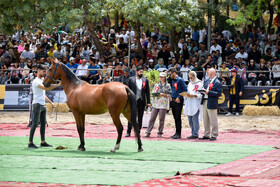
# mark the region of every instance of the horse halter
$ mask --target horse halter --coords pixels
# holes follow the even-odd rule
[[[56,66],[54,72],[53,77],[47,76],[47,78],[51,78],[49,79],[54,80],[55,74],[57,69],[58,63],[56,63]]]

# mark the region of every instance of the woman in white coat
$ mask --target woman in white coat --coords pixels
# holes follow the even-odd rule
[[[184,114],[188,116],[189,124],[191,128],[192,132],[192,135],[186,138],[191,139],[196,139],[198,138],[199,128],[199,113],[202,112],[201,107],[201,100],[202,96],[200,92],[197,90],[201,90],[203,89],[203,85],[202,81],[197,78],[197,76],[196,72],[192,71],[191,71],[188,76],[189,76],[189,80],[187,96],[185,100]]]

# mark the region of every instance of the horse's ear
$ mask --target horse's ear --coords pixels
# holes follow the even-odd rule
[[[58,59],[56,57],[55,59],[53,58],[51,59],[52,63],[53,64],[54,64],[58,63]]]

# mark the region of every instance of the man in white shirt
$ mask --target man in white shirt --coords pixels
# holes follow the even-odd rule
[[[46,111],[45,100],[49,101],[54,107],[54,105],[46,96],[45,91],[49,91],[58,87],[62,84],[60,83],[46,88],[43,84],[44,77],[46,76],[46,72],[47,68],[43,65],[39,64],[37,70],[37,77],[33,80],[32,85],[33,95],[32,110],[33,114],[32,125],[30,132],[28,148],[32,148],[37,149],[38,147],[33,143],[33,139],[36,128],[37,125],[40,124],[41,143],[41,147],[52,147],[52,146],[45,142],[45,135],[46,115]]]
[[[275,86],[276,82],[279,81],[280,81],[280,67],[279,63],[280,59],[279,59],[275,61],[273,67],[272,66],[272,71],[276,71],[274,72],[273,73],[273,80],[272,85]]]
[[[212,51],[216,51],[219,50],[221,55],[222,53],[222,49],[220,45],[218,45],[216,40],[212,40],[212,44],[213,44],[210,49],[210,54],[212,54]]]
[[[248,53],[246,53],[243,46],[240,47],[240,52],[239,52],[235,55],[235,59],[241,58],[243,63],[246,65],[247,65]]]
[[[88,70],[87,70],[88,68],[87,61],[88,60],[84,59],[82,60],[82,64],[77,67],[76,73],[77,77],[81,79],[81,80],[85,80],[86,79]]]
[[[124,43],[126,43],[127,45],[129,37],[126,33],[125,28],[122,29],[122,34],[120,35],[119,36],[120,39],[122,37],[124,41]]]

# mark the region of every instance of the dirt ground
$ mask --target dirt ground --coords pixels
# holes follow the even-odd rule
[[[232,116],[218,115],[219,131],[226,131],[230,129],[249,131],[250,130],[257,130],[262,131],[267,130],[271,130],[280,131],[280,116],[243,116],[245,115],[237,116]],[[20,123],[24,124],[28,123],[29,117],[29,112],[0,112],[0,123]],[[72,113],[58,113],[57,120],[56,122],[55,118],[55,114],[56,113],[52,112],[47,114],[47,119],[49,124],[54,123],[60,123],[75,122],[74,118]],[[111,124],[113,123],[108,113],[101,115],[86,115],[86,123],[105,124]],[[172,115],[167,114],[165,122],[165,127],[174,127],[174,120]],[[189,128],[187,116],[182,114],[182,120],[183,128]],[[123,125],[127,125],[127,120],[121,115],[121,120]],[[201,121],[200,125],[203,129],[203,124]],[[158,118],[155,125],[158,126]]]

